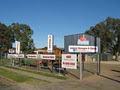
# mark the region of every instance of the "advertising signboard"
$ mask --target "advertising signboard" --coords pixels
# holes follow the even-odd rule
[[[48,35],[48,50],[46,50],[50,53],[54,52],[53,51],[53,44],[54,40],[53,42],[54,38],[53,40],[53,35]]]
[[[17,58],[24,58],[24,54],[8,54],[8,59]]]
[[[9,49],[9,53],[15,53],[15,50],[13,49]]]
[[[53,54],[27,54],[27,56],[26,54],[27,58],[32,59],[38,59],[51,60],[55,60],[55,55]]]
[[[89,52],[94,53],[98,52],[98,47],[96,46],[82,46],[70,45],[69,48],[69,52],[76,52],[80,53],[78,52],[85,53],[91,53]]]
[[[55,55],[47,54],[41,54],[40,57],[41,59],[48,60],[55,60]]]
[[[77,69],[77,55],[75,54],[62,54],[62,68],[75,69]]]
[[[27,54],[27,56],[26,54],[27,58],[32,59],[37,59],[38,58],[38,54]]]
[[[72,34],[74,35],[70,35],[64,36],[64,43],[65,53],[76,53],[77,54],[81,52],[82,53],[100,53],[100,38],[90,35],[86,34]]]
[[[7,58],[9,59],[16,58],[17,58],[17,54],[8,54]]]
[[[24,58],[24,54],[17,54],[17,58]]]
[[[20,52],[20,42],[18,41],[16,41],[16,54],[19,54]]]

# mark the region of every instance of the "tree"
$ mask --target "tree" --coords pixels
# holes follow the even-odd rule
[[[9,50],[12,46],[12,42],[14,41],[13,36],[13,32],[4,24],[0,23],[0,50],[3,51],[8,51],[8,48]]]
[[[109,18],[106,19],[107,23],[107,25],[110,29],[111,33],[112,31],[115,36],[114,42],[113,45],[113,52],[116,56],[116,60],[117,60],[119,55],[120,55],[120,19],[117,19],[109,17]]]
[[[91,27],[89,31],[88,29],[85,33],[93,35],[99,37],[101,40],[101,52],[103,53],[110,52],[115,55],[117,54],[118,56],[120,53],[120,46],[119,48],[120,44],[120,19],[116,19],[114,18],[108,17],[106,20],[99,23],[94,26]]]
[[[32,40],[33,31],[29,26],[25,24],[14,23],[10,25],[9,28],[10,29],[14,32],[14,37],[15,41],[20,41],[21,47],[21,51],[24,53],[32,53],[35,48],[34,45],[33,38]]]

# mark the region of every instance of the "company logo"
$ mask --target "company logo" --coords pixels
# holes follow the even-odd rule
[[[77,44],[80,45],[89,45],[89,40],[86,40],[88,39],[84,36],[86,35],[84,35],[78,39]]]
[[[73,50],[73,52],[77,51],[77,47],[70,47],[71,50]]]
[[[71,58],[71,55],[67,55],[66,58]]]

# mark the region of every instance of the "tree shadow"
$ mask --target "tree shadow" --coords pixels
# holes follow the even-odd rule
[[[120,81],[109,77],[102,75],[98,75],[100,76],[113,81],[120,83]]]
[[[67,73],[78,79],[79,79],[81,78],[75,75],[70,72],[67,71]]]
[[[84,69],[84,71],[86,71],[92,74],[96,74],[98,72],[87,70],[89,69]]]
[[[50,71],[52,74],[53,71],[47,66],[45,67],[41,67],[41,69],[45,69]]]
[[[118,70],[110,70],[112,71],[120,73],[120,71]]]
[[[64,75],[66,74],[66,71],[61,67],[61,63],[59,67],[59,64],[55,64],[53,65],[55,72],[60,73]]]

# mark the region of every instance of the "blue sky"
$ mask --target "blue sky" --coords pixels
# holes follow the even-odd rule
[[[27,24],[31,27],[34,32],[33,36],[34,42],[36,47],[39,48],[46,46],[47,46],[47,35],[51,34],[54,35],[54,44],[58,46],[59,47],[64,47],[64,36],[67,35],[71,34],[84,33],[84,31],[89,29],[92,25],[93,26],[101,21],[105,20],[108,16],[110,16],[116,18],[120,18],[120,0],[0,0],[0,22],[4,23],[7,25],[9,25],[15,22],[21,23],[23,24]]]

